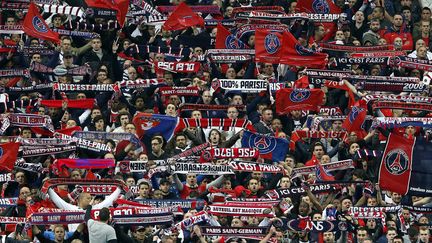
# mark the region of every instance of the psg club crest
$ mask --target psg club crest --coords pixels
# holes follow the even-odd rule
[[[302,102],[308,99],[310,96],[311,95],[310,90],[306,89],[295,89],[291,92],[290,96],[290,100],[293,102]]]
[[[250,139],[249,142],[249,147],[258,149],[261,154],[267,154],[272,152],[276,147],[276,141],[274,138],[270,138],[266,136],[257,136],[253,139]]]
[[[142,117],[141,120],[141,129],[145,131],[157,126],[161,123],[160,122],[159,120],[145,117]]]
[[[313,55],[314,53],[314,51],[308,48],[306,48],[302,46],[299,44],[295,44],[295,48],[296,52],[300,55],[307,56]]]
[[[327,1],[325,0],[314,0],[312,3],[312,8],[315,13],[320,14],[328,14],[330,11],[330,7]]]
[[[269,54],[273,54],[277,52],[279,49],[281,44],[279,39],[276,34],[271,33],[267,35],[264,40],[264,45],[265,49]]]
[[[353,106],[348,118],[349,118],[350,123],[353,123],[354,121],[358,116],[364,109],[359,107]]]
[[[393,150],[392,150],[386,155],[385,160],[385,166],[388,172],[394,175],[400,175],[404,173],[408,168],[409,160],[408,156],[405,151],[404,151],[400,149],[395,149]]]
[[[37,31],[43,33],[47,33],[48,31],[48,30],[41,19],[37,16],[35,16],[34,18],[33,16],[32,23],[33,25],[36,30]]]
[[[232,35],[228,35],[226,38],[225,42],[225,46],[229,49],[243,49],[246,47],[241,43]]]

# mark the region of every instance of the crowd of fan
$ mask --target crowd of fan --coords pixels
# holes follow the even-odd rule
[[[289,115],[277,116],[267,91],[262,91],[258,95],[232,92],[211,94],[209,90],[213,79],[276,79],[290,87],[299,76],[302,67],[290,67],[284,75],[280,75],[276,65],[251,62],[233,64],[226,68],[204,61],[198,73],[184,74],[168,72],[159,75],[151,64],[118,57],[129,47],[135,45],[148,45],[156,47],[191,48],[191,54],[182,60],[198,60],[209,49],[214,48],[216,28],[202,28],[194,27],[174,32],[135,22],[129,19],[121,30],[99,31],[100,36],[87,41],[76,37],[62,36],[58,45],[20,34],[1,34],[0,44],[11,43],[20,46],[43,46],[56,49],[55,54],[50,56],[35,53],[28,57],[12,52],[2,54],[0,62],[1,68],[28,68],[32,62],[38,62],[53,68],[61,66],[67,69],[88,64],[96,74],[91,76],[54,76],[31,73],[31,77],[19,81],[17,85],[22,87],[51,82],[78,84],[109,84],[123,80],[135,80],[139,78],[161,78],[166,83],[161,86],[195,86],[200,88],[200,97],[157,96],[157,86],[139,90],[124,90],[122,95],[110,100],[111,94],[95,92],[66,92],[68,99],[96,98],[97,105],[91,110],[67,109],[67,103],[61,108],[33,107],[29,109],[16,109],[9,112],[20,113],[24,112],[51,116],[55,130],[79,126],[85,131],[126,132],[136,134],[136,128],[131,119],[139,112],[163,114],[175,117],[206,118],[246,118],[252,122],[257,132],[289,139],[293,131],[306,129],[306,112],[292,111]],[[335,176],[338,181],[371,181],[376,187],[372,194],[365,193],[362,185],[347,186],[336,192],[324,195],[314,195],[309,191],[302,196],[285,199],[294,206],[292,210],[283,212],[275,208],[276,219],[267,220],[257,217],[214,217],[221,226],[269,226],[269,234],[260,241],[265,243],[272,237],[279,242],[318,242],[316,234],[305,232],[296,232],[271,225],[277,219],[294,219],[308,216],[315,220],[322,219],[323,212],[333,208],[346,217],[355,228],[354,232],[324,232],[323,242],[429,242],[429,216],[402,209],[403,223],[395,213],[387,213],[385,220],[372,218],[363,220],[350,217],[348,213],[350,206],[385,206],[411,202],[415,205],[425,206],[431,198],[415,198],[381,190],[377,184],[379,159],[355,160],[356,168],[338,172]],[[190,199],[199,198],[207,200],[208,188],[236,189],[238,197],[261,198],[266,190],[304,185],[305,181],[313,183],[315,175],[290,180],[292,168],[301,167],[314,155],[322,163],[352,159],[358,149],[374,149],[383,151],[385,143],[381,131],[371,130],[364,139],[355,132],[351,132],[347,141],[336,139],[304,139],[297,142],[295,151],[290,151],[284,161],[265,161],[282,167],[286,173],[281,174],[237,172],[233,175],[219,177],[190,174],[186,176],[168,175],[156,175],[150,180],[143,179],[143,173],[123,174],[94,171],[95,176],[122,179],[129,186],[138,186],[139,190],[136,199]],[[323,25],[317,24],[309,41],[298,35],[300,42],[313,46],[322,41],[334,41],[339,44],[355,46],[373,46],[393,44],[396,50],[405,50],[410,57],[431,60],[431,9],[426,5],[428,1],[406,0],[350,0],[346,2],[337,0],[336,4],[342,8],[347,17],[334,33],[328,33]],[[159,226],[122,227],[114,226],[115,230],[106,229],[99,221],[89,221],[70,231],[62,225],[47,225],[43,227],[33,227],[33,234],[40,242],[87,242],[96,235],[90,242],[158,242],[221,242],[217,237],[213,239],[202,237],[199,226],[166,235],[153,234]],[[119,141],[102,141],[114,148],[112,153],[100,154],[77,150],[77,158],[113,158],[117,160],[146,161],[167,159],[188,149],[208,141],[214,147],[240,147],[241,131],[221,131],[216,129],[188,128],[174,135],[170,141],[165,141],[162,136],[154,135],[146,144],[143,152],[138,153],[134,145],[119,146]],[[17,205],[4,210],[3,216],[25,217],[29,206],[44,199],[39,190],[45,178],[55,176],[51,173],[39,174],[18,170],[13,172],[14,180],[3,184],[3,197],[19,197]],[[355,74],[388,76],[393,73],[399,76],[423,77],[423,70],[397,68],[384,65],[362,65],[345,66]],[[325,106],[338,106],[346,115],[350,111],[346,91],[322,88],[326,95]],[[240,6],[238,1],[186,1],[190,5],[219,5],[225,19],[231,18],[233,8]],[[182,103],[232,105],[225,111],[204,111],[178,112]],[[45,93],[9,93],[10,100],[49,99],[61,99],[59,92],[50,91]],[[25,15],[23,11],[2,10],[2,24],[7,25],[22,24]],[[287,13],[296,13],[296,1],[267,0],[256,4],[283,7]],[[6,135],[28,138],[39,136],[28,127],[8,129]],[[76,198],[77,208],[85,209],[99,199],[83,193]],[[48,169],[58,155],[26,158],[26,162],[41,163]],[[32,242],[26,231],[9,234],[6,242]],[[66,20],[77,21],[70,17],[57,14],[51,17],[50,26],[61,29]],[[70,172],[70,179],[88,178],[90,171],[75,169]],[[150,53],[149,60],[156,61],[174,60],[162,53]],[[330,125],[330,131],[341,131],[343,120],[335,120]],[[242,39],[250,48],[254,48],[254,34],[249,34]],[[405,134],[421,134],[420,128],[407,127]],[[66,187],[56,191],[67,190],[60,196],[69,201],[68,194],[75,189]],[[179,220],[195,215],[198,211],[190,208]],[[83,1],[60,1],[75,6],[85,6]],[[108,210],[102,210],[101,221],[109,222]],[[154,6],[175,4],[168,1],[155,0]],[[107,23],[103,18],[89,19],[88,23]],[[232,238],[226,242],[248,242],[253,240]],[[2,87],[10,78],[0,76]],[[245,111],[239,110],[234,105],[247,105]],[[404,112],[394,111],[394,116],[404,116]],[[367,94],[358,92],[357,99]],[[103,241],[101,234],[108,237]]]

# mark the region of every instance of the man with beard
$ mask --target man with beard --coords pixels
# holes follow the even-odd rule
[[[412,50],[413,48],[413,39],[411,33],[408,32],[403,26],[404,21],[402,15],[398,14],[395,14],[393,19],[393,23],[392,27],[386,30],[383,36],[386,39],[387,43],[393,43],[396,38],[398,37],[402,39],[403,43],[402,48],[404,50]]]

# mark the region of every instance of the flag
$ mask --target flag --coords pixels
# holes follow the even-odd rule
[[[5,143],[0,145],[0,170],[10,172],[13,170],[17,157],[18,152],[20,145],[20,143],[12,142],[8,143]]]
[[[58,33],[51,30],[42,17],[39,13],[39,12],[38,8],[34,2],[31,2],[29,6],[28,11],[24,20],[23,27],[24,32],[28,35],[33,37],[42,39],[56,43],[60,43],[59,37]]]
[[[313,50],[305,47],[300,44],[291,33],[287,32],[283,32],[283,40],[282,45],[283,47],[281,55],[280,62],[281,63],[289,65],[302,66],[312,68],[324,68],[327,62],[328,55],[324,53],[320,53]]]
[[[347,117],[342,125],[343,128],[347,130],[347,132],[356,131],[361,131],[363,130],[361,126],[364,122],[366,118],[367,112],[367,105],[365,100],[360,100],[355,103],[355,104],[351,109],[351,110]]]
[[[398,193],[404,195],[408,193],[412,195],[431,196],[432,194],[432,168],[430,165],[430,152],[432,148],[431,143],[419,138],[408,139],[403,136],[391,133],[388,138],[386,147],[383,154],[380,166],[379,175],[379,184],[382,189]]]
[[[222,24],[218,23],[217,27],[217,31],[215,47],[217,49],[242,49],[249,48],[244,43],[235,37],[235,35],[231,34],[230,31],[225,28]]]
[[[144,136],[150,137],[155,134],[161,134],[167,142],[171,138],[173,134],[178,122],[178,118],[165,115],[154,114],[144,113],[139,113],[133,118],[133,122],[136,128],[137,135],[141,138]]]
[[[308,76],[305,75],[303,76],[294,82],[294,84],[293,88],[296,88],[305,89],[309,88],[309,83],[310,85],[309,81]]]
[[[279,114],[286,114],[293,110],[317,110],[318,106],[322,105],[324,96],[324,92],[320,89],[300,89],[284,88],[276,91],[276,112]]]
[[[255,54],[256,62],[270,63],[275,64],[279,64],[282,56],[282,33],[269,30],[265,29],[257,29],[255,32]]]
[[[334,4],[332,0],[302,0],[297,2],[296,10],[300,12],[312,13],[321,14],[337,14],[341,13],[341,9],[337,6]]]
[[[185,2],[181,2],[174,11],[168,18],[165,22],[163,26],[164,30],[171,30],[171,31],[184,29],[191,26],[200,26],[204,27],[204,19],[200,16],[192,11],[192,10]]]
[[[126,15],[128,11],[129,5],[129,0],[116,0],[112,1],[108,0],[85,0],[88,6],[94,8],[98,8],[115,10],[117,11],[116,18],[120,25],[123,26],[125,21]]]
[[[266,159],[279,162],[284,160],[286,155],[288,151],[288,140],[280,138],[276,138],[272,136],[262,135],[264,134],[253,133],[249,131],[244,131],[241,142],[242,142],[242,147],[259,149],[260,157]]]
[[[321,163],[316,159],[315,159],[316,173],[316,177],[317,181],[333,181],[335,180],[334,176],[330,175],[325,169]]]

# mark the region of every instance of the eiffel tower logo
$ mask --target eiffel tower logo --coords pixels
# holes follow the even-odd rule
[[[267,141],[263,135],[259,140],[255,142],[255,147],[260,148],[258,149],[263,149],[269,147],[269,145]]]
[[[400,153],[398,153],[395,159],[391,165],[389,167],[393,170],[397,169],[398,170],[403,170],[403,168],[400,161]]]

